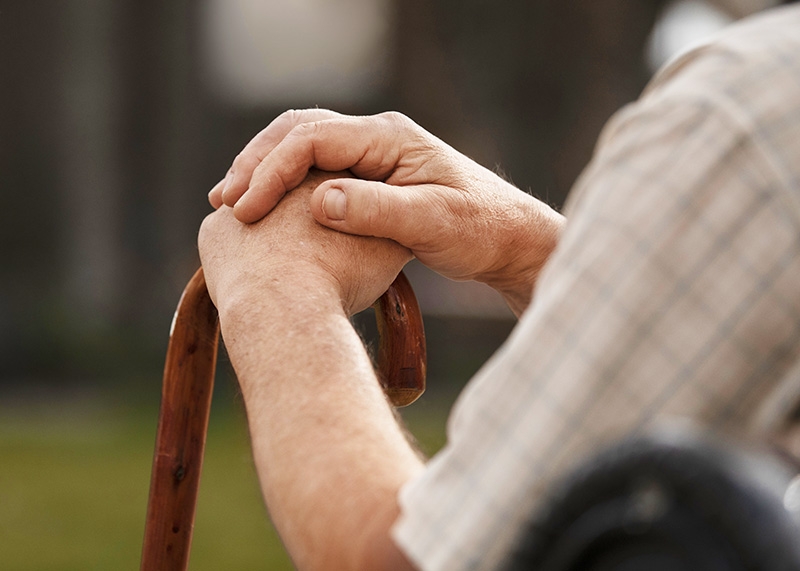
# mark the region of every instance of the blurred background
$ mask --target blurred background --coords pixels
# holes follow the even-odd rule
[[[562,0],[172,0],[0,0],[0,246],[0,548],[3,569],[133,569],[138,566],[164,355],[172,313],[185,283],[199,264],[194,240],[201,220],[210,210],[205,196],[248,140],[284,109],[317,106],[357,115],[396,109],[485,166],[502,173],[520,187],[558,208],[589,157],[601,126],[614,111],[637,96],[654,70],[678,51],[744,15],[773,3],[769,0],[594,0],[589,2]],[[292,568],[269,525],[252,470],[243,411],[230,366],[222,355],[199,503],[191,569],[283,569]],[[429,343],[429,392],[403,414],[424,450],[432,454],[443,444],[446,413],[459,389],[507,336],[515,321],[498,296],[476,285],[446,282],[414,263],[407,269],[424,311]],[[370,340],[368,318],[359,320]]]

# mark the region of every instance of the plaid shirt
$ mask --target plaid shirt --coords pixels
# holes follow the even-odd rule
[[[394,529],[395,540],[421,569],[494,569],[512,545],[521,526],[559,475],[596,448],[664,419],[679,417],[713,427],[768,438],[772,421],[795,405],[800,388],[800,7],[784,7],[734,25],[709,42],[676,59],[656,76],[639,101],[620,111],[604,129],[594,157],[574,189],[567,207],[569,222],[558,247],[541,276],[534,299],[507,342],[470,383],[457,402],[449,422],[447,446],[431,460],[424,474],[401,490],[402,515]]]

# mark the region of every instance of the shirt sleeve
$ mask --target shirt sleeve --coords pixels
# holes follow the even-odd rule
[[[798,208],[800,149],[786,134],[800,132],[800,113],[795,102],[776,110],[770,94],[760,93],[749,74],[764,73],[763,65],[735,68],[736,78],[720,75],[731,52],[701,53],[685,57],[640,101],[619,113],[606,128],[593,160],[575,187],[563,239],[541,276],[533,302],[504,346],[480,371],[457,401],[448,425],[448,445],[429,462],[428,469],[400,492],[402,514],[393,531],[396,541],[422,570],[495,569],[515,540],[519,530],[558,476],[593,449],[667,418],[681,417],[723,429],[743,429],[766,396],[783,380],[797,360],[800,331],[800,241]],[[772,86],[795,82],[788,95],[800,102],[800,72],[795,55],[793,67],[773,66]]]

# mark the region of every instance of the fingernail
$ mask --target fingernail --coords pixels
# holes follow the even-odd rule
[[[333,220],[344,220],[346,212],[346,195],[341,189],[335,188],[330,188],[325,194],[322,205],[323,211],[328,219]]]

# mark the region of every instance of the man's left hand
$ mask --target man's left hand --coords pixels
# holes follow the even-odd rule
[[[310,213],[309,198],[314,189],[324,180],[342,177],[342,173],[324,173],[313,170],[304,182],[284,199],[269,215],[256,224],[246,225],[236,220],[230,208],[223,208],[209,215],[202,224],[198,241],[202,263],[211,297],[221,311],[230,303],[245,302],[271,293],[300,302],[306,297],[311,302],[316,294],[329,294],[338,297],[346,314],[351,315],[368,307],[386,290],[402,268],[412,257],[409,250],[390,240],[349,235],[326,228],[316,222]]]

